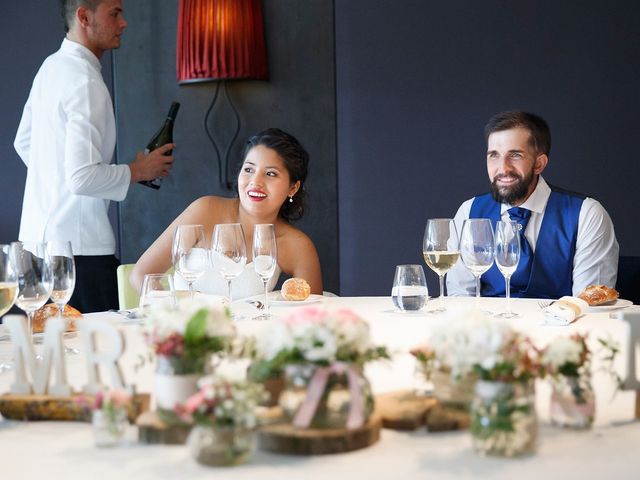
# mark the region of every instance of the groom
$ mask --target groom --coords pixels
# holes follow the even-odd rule
[[[521,257],[518,267],[511,279],[511,295],[515,297],[544,298],[558,298],[565,295],[576,295],[588,285],[599,284],[615,287],[619,249],[611,219],[600,203],[594,199],[549,185],[541,175],[548,163],[551,144],[550,130],[545,120],[535,114],[519,111],[500,112],[491,118],[485,128],[485,137],[487,141],[487,167],[490,183],[490,192],[467,200],[460,207],[455,217],[456,227],[460,235],[465,218],[490,218],[494,227],[497,220],[511,220],[520,223]],[[474,276],[465,268],[463,262],[458,262],[446,277],[449,295],[475,295]],[[505,279],[494,264],[481,278],[481,296],[505,296]]]

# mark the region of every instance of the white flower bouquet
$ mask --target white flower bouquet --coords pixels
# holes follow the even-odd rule
[[[202,371],[208,354],[226,350],[235,334],[235,330],[231,317],[230,311],[223,304],[214,304],[197,299],[184,299],[176,307],[165,304],[154,305],[150,310],[147,316],[143,327],[146,340],[157,356],[166,358],[174,369],[174,373],[192,373]]]

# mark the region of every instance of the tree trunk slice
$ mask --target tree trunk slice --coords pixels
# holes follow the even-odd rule
[[[81,394],[74,394],[68,397],[45,395],[23,395],[5,394],[0,396],[0,412],[4,418],[14,420],[38,421],[43,420],[70,421],[91,421],[91,408],[94,403],[94,396]],[[129,410],[129,420],[134,421],[144,411],[148,410],[150,401],[149,394],[137,394],[132,397],[132,404]]]
[[[340,453],[361,449],[370,446],[378,441],[382,422],[380,418],[373,415],[364,426],[357,429],[303,429],[295,427],[289,423],[267,425],[261,428],[258,435],[260,449],[277,453],[303,455],[318,455]]]
[[[399,430],[415,430],[425,425],[427,413],[437,404],[437,400],[433,397],[423,396],[419,396],[410,390],[405,390],[386,393],[376,396],[375,403],[377,413],[381,416],[384,428]]]
[[[384,428],[399,430],[415,430],[426,426],[429,431],[445,431],[467,429],[469,425],[469,415],[467,411],[439,404],[438,400],[433,397],[416,395],[412,390],[403,390],[383,394],[376,396],[376,411],[382,418]]]
[[[136,424],[138,427],[138,438],[141,443],[150,444],[161,444],[176,445],[185,443],[191,430],[191,425],[183,423],[172,423],[164,421],[156,412],[148,411],[138,417]]]

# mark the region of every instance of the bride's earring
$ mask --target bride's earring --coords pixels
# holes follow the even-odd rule
[[[290,195],[289,198],[289,203],[293,203],[293,195]]]

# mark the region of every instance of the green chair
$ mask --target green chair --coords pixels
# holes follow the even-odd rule
[[[117,278],[118,290],[119,308],[122,310],[127,310],[138,307],[139,303],[139,295],[135,288],[129,283],[129,275],[135,264],[123,264],[117,267]]]

